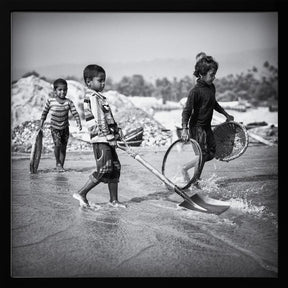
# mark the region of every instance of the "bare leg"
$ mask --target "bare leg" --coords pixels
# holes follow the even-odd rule
[[[114,207],[120,207],[125,208],[128,206],[118,201],[118,183],[108,183],[108,187],[110,195],[110,200],[109,204]]]
[[[56,167],[57,171],[61,172],[62,171],[63,171],[62,167],[61,158],[60,153],[61,155],[61,146],[57,145],[55,145],[54,148],[54,153],[56,161]]]
[[[61,145],[60,147],[59,158],[62,168],[63,172],[64,170],[64,164],[66,156],[66,153],[67,145]]]
[[[84,207],[90,206],[88,201],[86,197],[87,193],[94,187],[98,184],[100,183],[98,182],[93,182],[90,178],[81,189],[73,194],[73,198],[74,198],[80,202],[80,206],[86,206]]]
[[[198,169],[197,173],[196,180],[193,184],[196,188],[201,189],[199,185],[199,180],[203,169],[206,161],[205,160],[204,158],[199,168]]]
[[[60,157],[60,146],[56,145],[54,147],[54,153],[56,161],[56,166],[59,164],[61,164]]]
[[[185,181],[189,181],[190,179],[188,172],[188,170],[194,167],[195,167],[195,169],[199,168],[196,166],[198,166],[199,156],[195,156],[195,158],[191,161],[182,166],[182,171],[181,171],[183,176],[185,180]]]
[[[203,160],[198,170],[197,175],[197,180],[199,180],[203,169],[205,164],[205,160]]]

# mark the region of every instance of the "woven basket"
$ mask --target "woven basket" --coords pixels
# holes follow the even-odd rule
[[[249,142],[249,137],[246,128],[242,124],[232,121],[228,121],[230,122],[225,122],[216,126],[213,130],[214,135],[216,143],[216,151],[215,158],[221,161],[230,161],[239,157],[245,152],[248,146]]]

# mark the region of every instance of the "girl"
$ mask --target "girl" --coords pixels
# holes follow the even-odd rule
[[[203,159],[201,167],[197,167],[198,171],[196,179],[199,179],[203,169],[205,162],[212,160],[214,158],[216,150],[216,146],[212,129],[211,130],[211,125],[214,109],[225,116],[228,121],[233,121],[234,117],[230,115],[220,106],[215,97],[215,87],[213,83],[218,69],[218,64],[211,56],[204,55],[196,62],[194,74],[197,78],[196,84],[190,91],[184,108],[182,112],[182,133],[181,138],[186,142],[190,137],[196,140],[199,144],[201,148]],[[198,163],[197,156],[191,161],[184,166],[182,171],[184,178],[188,177],[187,171]]]

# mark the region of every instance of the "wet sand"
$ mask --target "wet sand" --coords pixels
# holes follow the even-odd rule
[[[122,151],[118,152],[122,167],[122,172],[119,187],[119,199],[128,205],[128,209],[108,207],[109,194],[107,185],[101,184],[95,187],[88,195],[88,200],[101,206],[98,210],[79,208],[79,204],[71,195],[85,183],[95,166],[93,153],[68,152],[66,159],[66,172],[60,173],[54,170],[55,162],[53,154],[43,155],[39,167],[39,174],[29,174],[29,155],[17,154],[12,157],[11,202],[11,276],[16,278],[29,277],[201,277],[263,277],[274,278],[278,276],[278,147],[249,146],[246,152],[239,158],[228,163],[213,160],[206,164],[202,174],[204,194],[230,203],[231,207],[221,215],[209,214],[176,208],[183,198],[166,188],[157,177],[135,160]],[[160,171],[166,148],[134,148],[138,154]]]

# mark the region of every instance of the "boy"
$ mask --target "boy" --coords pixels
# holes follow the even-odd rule
[[[195,66],[195,70],[193,74],[197,77],[197,82],[196,84],[189,93],[186,103],[182,113],[182,129],[183,127],[181,138],[185,141],[189,140],[189,135],[198,142],[201,148],[203,159],[201,167],[198,167],[197,178],[195,179],[199,179],[203,169],[205,162],[212,160],[215,157],[216,147],[214,136],[211,127],[211,123],[214,109],[218,112],[224,115],[227,119],[227,121],[233,121],[234,117],[230,115],[220,106],[215,97],[215,87],[213,83],[218,69],[218,64],[211,56],[203,55],[197,62]],[[188,177],[187,170],[195,166],[198,160],[199,159],[194,159],[185,165],[182,171],[184,178]],[[198,186],[197,181],[195,186]]]
[[[108,184],[108,188],[110,195],[110,199],[109,204],[113,207],[126,207],[126,205],[118,201],[118,184],[120,176],[121,165],[116,152],[116,142],[120,137],[120,130],[115,121],[109,105],[105,97],[99,92],[102,92],[105,86],[106,73],[104,69],[100,66],[93,64],[88,66],[84,69],[83,76],[87,89],[84,98],[84,113],[90,135],[90,139],[93,146],[93,150],[96,163],[96,170],[90,175],[88,180],[84,186],[77,192],[73,194],[73,197],[79,201],[80,206],[89,207],[89,203],[86,197],[87,193],[94,187],[101,182]]]
[[[72,100],[66,98],[67,91],[68,87],[67,82],[63,79],[59,78],[53,82],[55,98],[48,98],[41,116],[40,125],[40,129],[43,129],[44,122],[50,110],[51,112],[51,121],[50,125],[51,133],[53,139],[54,145],[54,152],[56,160],[56,169],[60,172],[64,172],[64,165],[66,154],[67,145],[69,137],[69,128],[68,115],[70,110],[75,119],[76,119],[77,125],[80,131],[82,130],[81,120],[79,115]]]

